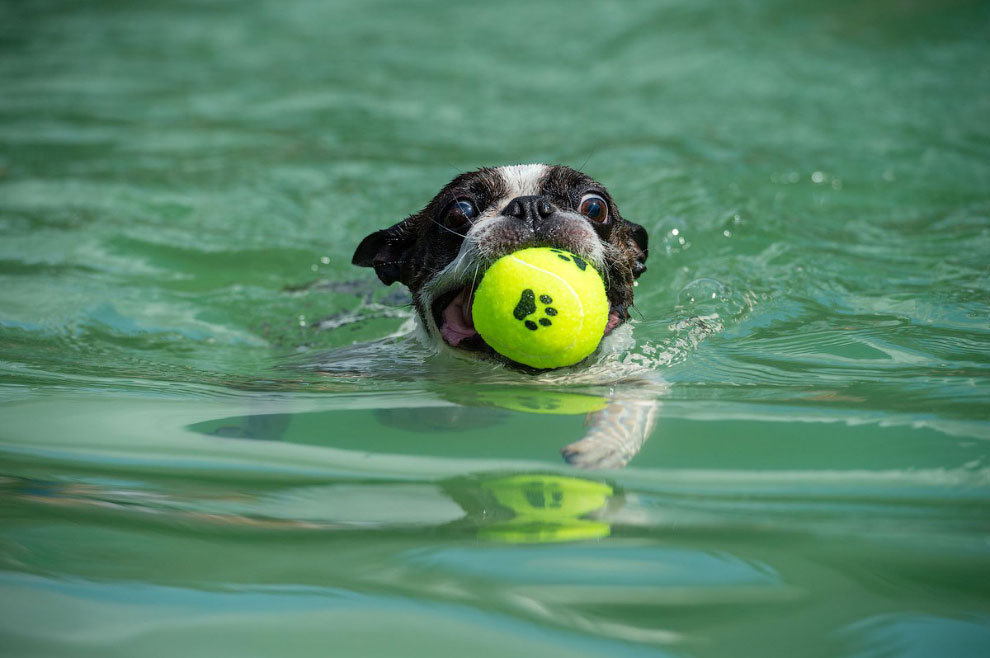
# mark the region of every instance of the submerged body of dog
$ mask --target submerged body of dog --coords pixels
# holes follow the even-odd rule
[[[565,249],[589,261],[603,276],[610,308],[603,339],[628,319],[633,300],[634,282],[645,270],[649,242],[644,228],[622,218],[606,188],[591,178],[569,167],[534,164],[482,169],[460,175],[443,188],[423,210],[390,227],[371,234],[362,241],[353,256],[354,265],[373,267],[384,284],[399,282],[410,288],[418,317],[429,336],[440,344],[467,354],[512,363],[491,349],[474,329],[471,313],[471,297],[485,268],[500,257],[525,247],[544,246]],[[593,416],[587,436],[562,450],[567,461],[583,467],[611,467],[623,465],[636,453],[655,423],[657,404],[653,399],[616,399]]]

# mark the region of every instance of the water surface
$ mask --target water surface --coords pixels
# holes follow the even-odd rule
[[[990,652],[990,467],[987,462],[990,312],[990,13],[981,2],[664,3],[160,2],[21,2],[0,6],[0,635],[6,656],[108,655],[985,656]],[[577,166],[607,185],[626,216],[648,228],[652,248],[629,340],[600,358],[593,377],[542,379],[436,355],[410,333],[408,297],[348,263],[360,238],[417,210],[454,174],[483,165],[542,161]],[[662,403],[659,423],[641,453],[623,470],[588,472],[566,466],[558,450],[583,435],[585,413],[614,394],[644,394]],[[656,377],[646,394],[626,373]]]

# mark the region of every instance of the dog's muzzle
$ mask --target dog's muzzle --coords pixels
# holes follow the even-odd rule
[[[428,285],[422,298],[442,339],[452,347],[492,355],[496,354],[475,330],[471,310],[474,294],[487,267],[499,258],[526,247],[542,246],[560,248],[582,256],[601,272],[604,258],[604,248],[600,238],[581,215],[559,209],[543,196],[520,196],[509,202],[500,214],[476,223],[468,233],[457,258]],[[622,321],[622,310],[612,307],[602,338],[614,330]]]

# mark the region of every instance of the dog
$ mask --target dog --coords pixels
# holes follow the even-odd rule
[[[420,211],[391,226],[368,235],[359,243],[352,260],[353,265],[372,268],[384,285],[403,284],[410,290],[418,320],[431,340],[441,347],[532,372],[492,350],[474,328],[470,310],[473,291],[487,267],[500,257],[526,247],[551,247],[566,250],[591,263],[604,279],[610,309],[603,340],[630,319],[636,281],[646,270],[649,237],[642,226],[624,218],[605,186],[580,171],[562,165],[526,164],[479,169],[456,176]],[[586,468],[623,466],[638,450],[654,426],[657,405],[654,401],[613,399],[605,409],[595,413],[587,437],[563,449],[565,460]]]

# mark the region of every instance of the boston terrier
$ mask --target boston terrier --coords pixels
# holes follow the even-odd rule
[[[603,338],[628,319],[633,300],[633,282],[646,270],[648,236],[642,226],[624,219],[604,186],[588,176],[568,167],[531,164],[481,169],[459,175],[439,192],[423,210],[388,228],[373,232],[359,244],[352,261],[354,265],[372,267],[383,283],[389,285],[397,281],[411,289],[417,314],[428,334],[454,348],[480,353],[490,358],[502,358],[486,345],[472,325],[470,310],[471,295],[487,266],[502,256],[525,247],[546,246],[567,250],[589,261],[603,275],[611,310]]]
[[[358,245],[351,263],[372,268],[386,286],[398,282],[410,288],[419,321],[433,341],[460,352],[517,366],[491,349],[474,329],[470,310],[472,294],[486,268],[498,258],[525,247],[554,247],[569,251],[590,262],[603,277],[611,311],[602,339],[628,320],[636,279],[645,273],[649,239],[643,227],[624,218],[604,185],[577,170],[561,165],[527,164],[480,169],[459,175],[446,185],[422,210],[389,227],[370,234]],[[635,454],[654,426],[657,405],[653,401],[615,399],[609,406],[594,415],[587,437],[563,449],[565,460],[582,467],[611,467],[623,465]]]

